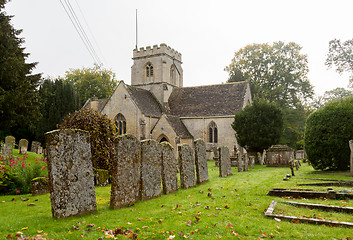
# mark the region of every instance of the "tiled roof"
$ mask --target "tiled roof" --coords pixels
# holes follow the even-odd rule
[[[240,82],[236,83],[231,83],[215,85],[193,87],[175,88],[169,98],[169,105],[171,114],[176,116],[183,117],[224,116],[233,115],[238,111],[242,109],[244,102],[244,98],[248,84],[245,82]]]
[[[89,104],[93,101],[98,101],[98,107],[97,112],[101,112],[106,103],[107,103],[108,99],[103,99],[91,98],[89,99],[88,99],[82,108],[86,108],[90,109],[91,108],[91,104]]]
[[[168,115],[166,115],[166,118],[167,120],[170,124],[174,130],[177,135],[182,138],[192,138],[192,136],[180,119],[178,116]]]
[[[157,117],[159,118],[162,114],[161,106],[160,105],[158,101],[153,95],[152,93],[146,90],[139,88],[127,85],[126,86],[128,91],[144,115],[152,117]]]

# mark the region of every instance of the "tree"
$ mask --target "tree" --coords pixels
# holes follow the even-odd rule
[[[349,158],[350,154],[350,150],[348,144],[349,140],[353,139],[353,97],[348,97],[343,99],[330,102],[325,105],[325,106],[310,114],[306,122],[304,142],[306,152],[308,157],[314,168],[323,170],[328,169],[341,170],[345,170],[349,168],[350,162]]]
[[[95,65],[93,68],[71,69],[67,71],[64,77],[64,81],[73,85],[75,90],[79,95],[82,102],[86,102],[89,98],[93,97],[104,98],[108,98],[113,92],[117,86],[117,82],[115,78],[115,74],[111,70],[103,69],[99,65]]]
[[[313,103],[310,105],[316,110],[323,106],[327,103],[335,100],[339,100],[353,95],[353,92],[350,90],[343,88],[338,87],[338,88],[333,89],[325,92],[322,96],[318,96],[318,97],[314,99]]]
[[[18,38],[22,30],[16,30],[10,23],[12,16],[7,16],[4,10],[7,0],[0,0],[0,130],[0,136],[5,132],[9,133],[14,132],[19,128],[29,128],[36,122],[40,115],[38,98],[38,87],[41,76],[38,74],[31,74],[37,63],[26,63],[29,54],[24,52],[25,48],[21,46],[24,42],[24,38]]]
[[[49,79],[45,79],[40,87],[39,94],[39,100],[41,104],[41,117],[37,124],[36,133],[36,139],[44,143],[44,133],[52,130],[56,129],[58,124],[60,124],[65,116],[79,109],[81,106],[78,95],[75,92],[72,85],[68,83],[64,83],[62,79],[57,79],[53,80]]]
[[[239,145],[246,148],[249,151],[261,152],[269,147],[274,144],[278,143],[283,129],[283,116],[282,112],[274,103],[270,103],[264,100],[258,99],[251,104],[247,106],[241,111],[236,113],[234,121],[232,125],[233,128],[236,132],[236,137]]]
[[[228,82],[233,82],[246,81],[250,83],[253,96],[266,99],[272,102],[277,102],[282,107],[295,107],[302,104],[313,96],[313,88],[309,81],[307,76],[308,72],[308,63],[307,56],[300,53],[301,47],[295,43],[291,42],[287,44],[280,42],[274,42],[273,45],[265,44],[256,44],[248,45],[236,52],[231,64],[224,69],[229,73]]]
[[[107,116],[100,113],[91,109],[83,108],[65,117],[63,121],[59,126],[61,129],[70,128],[85,130],[90,133],[90,138],[91,148],[93,167],[96,169],[101,169],[110,170],[111,165],[111,161],[114,148],[114,139],[117,135],[116,134],[116,129],[114,124]]]
[[[350,77],[350,85],[352,85],[353,83],[353,39],[342,42],[338,39],[334,39],[329,42],[329,50],[325,64],[330,68],[334,66],[335,66],[335,70],[340,74],[344,72],[350,72],[351,76]]]

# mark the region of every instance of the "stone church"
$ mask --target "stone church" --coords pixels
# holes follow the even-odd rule
[[[158,45],[133,50],[133,65],[131,71],[131,86],[121,81],[110,98],[99,100],[93,97],[85,103],[84,107],[91,108],[105,114],[115,122],[119,134],[129,133],[140,139],[154,139],[159,142],[168,141],[176,149],[178,144],[186,143],[192,146],[194,140],[201,138],[206,142],[208,150],[221,145],[226,146],[231,150],[237,144],[234,131],[231,126],[234,119],[234,114],[252,102],[249,84],[245,82],[232,83],[192,87],[183,87],[183,74],[181,54],[165,44]]]

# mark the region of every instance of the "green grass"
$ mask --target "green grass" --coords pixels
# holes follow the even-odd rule
[[[138,235],[138,239],[166,239],[171,235],[175,235],[175,239],[219,239],[247,238],[252,239],[265,239],[271,237],[278,239],[339,239],[353,237],[353,229],[298,223],[292,223],[284,221],[279,222],[264,216],[264,212],[273,200],[284,201],[288,199],[267,196],[268,191],[273,188],[305,188],[296,184],[301,183],[316,182],[303,179],[304,177],[323,178],[350,179],[350,177],[340,174],[332,174],[328,175],[315,171],[305,163],[290,181],[282,181],[283,177],[290,172],[289,168],[267,168],[263,166],[257,166],[247,172],[238,173],[236,168],[232,168],[233,175],[226,178],[218,178],[218,171],[213,162],[209,162],[209,181],[188,190],[181,190],[169,195],[163,195],[156,199],[137,203],[131,207],[115,210],[109,209],[110,186],[96,188],[98,212],[80,217],[75,217],[59,220],[52,218],[49,194],[34,197],[30,195],[12,196],[0,196],[0,239],[4,239],[9,234],[15,236],[18,231],[33,237],[37,235],[37,230],[47,238],[54,239],[84,239],[92,239],[105,238],[104,230],[109,229],[113,230],[117,228],[130,229]],[[329,213],[298,208],[279,203],[274,211],[285,215],[294,214],[302,216],[331,217],[331,220],[352,221],[350,215],[342,213]],[[342,201],[311,199],[296,199],[295,201],[336,205],[353,207],[353,201]],[[90,232],[86,232],[88,223],[95,225]],[[29,199],[29,201],[21,201],[20,197]],[[127,236],[118,236],[118,239],[125,239]],[[27,206],[28,203],[35,203],[35,206]],[[78,226],[80,230],[74,230],[74,226]],[[314,187],[318,189],[327,189],[324,187]],[[208,193],[212,193],[212,198],[208,197]],[[187,224],[190,219],[191,227]],[[17,201],[11,201],[14,197]]]

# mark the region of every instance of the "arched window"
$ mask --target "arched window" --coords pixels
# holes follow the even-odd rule
[[[115,121],[115,123],[116,131],[119,135],[126,134],[126,120],[124,116],[120,113],[116,116]]]
[[[153,66],[151,63],[148,63],[146,66],[146,79],[147,81],[151,81],[152,80],[154,75]]]
[[[208,133],[209,139],[208,139],[210,143],[218,143],[218,131],[217,126],[213,120],[209,125],[208,128]]]

